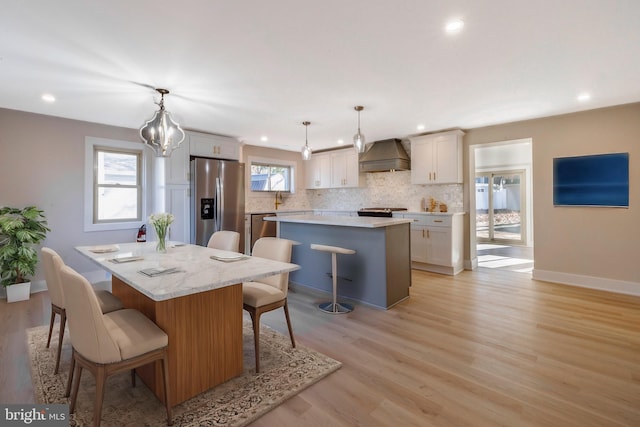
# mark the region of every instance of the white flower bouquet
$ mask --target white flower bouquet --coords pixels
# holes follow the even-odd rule
[[[158,239],[158,243],[156,249],[160,252],[166,252],[166,239],[169,226],[173,222],[175,218],[173,214],[169,213],[157,213],[149,216],[149,221],[153,226],[157,235]]]

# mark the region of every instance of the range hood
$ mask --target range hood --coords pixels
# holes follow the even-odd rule
[[[374,142],[369,149],[369,150],[361,155],[359,161],[359,168],[360,172],[385,172],[393,170],[401,171],[404,170],[410,170],[410,159],[401,143],[400,139],[388,139]]]

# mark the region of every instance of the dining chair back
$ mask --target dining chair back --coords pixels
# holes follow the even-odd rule
[[[60,316],[60,323],[58,337],[58,345],[56,362],[54,374],[59,373],[60,358],[62,346],[66,325],[66,306],[64,293],[60,276],[60,272],[65,263],[56,251],[47,247],[42,247],[41,252],[44,269],[45,279],[51,302],[51,314],[48,338],[46,347],[49,348],[56,314]],[[106,290],[96,290],[95,292],[101,311],[106,313],[124,308],[122,302],[116,297]]]
[[[218,231],[213,233],[208,242],[207,246],[210,248],[218,249],[235,252],[239,252],[240,236],[239,232],[231,231],[224,230],[222,231]]]
[[[290,319],[287,300],[289,272],[253,281],[243,283],[243,309],[249,312],[252,320],[254,339],[256,374],[260,371],[259,353],[260,319],[261,314],[283,307],[292,345],[295,349],[295,342]],[[257,240],[253,247],[252,256],[283,262],[291,262],[292,241],[273,237],[264,237]]]
[[[157,361],[161,361],[164,390],[164,395],[168,425],[172,424],[172,411],[170,405],[167,353],[168,337],[161,329],[139,311],[132,309],[125,309],[103,314],[96,296],[89,282],[82,276],[68,266],[63,266],[60,273],[64,292],[72,346],[72,358],[66,396],[70,394],[74,378],[75,382],[69,410],[74,413],[83,369],[87,369],[94,375],[96,387],[94,406],[94,426],[100,425],[101,413],[104,397],[105,382],[108,376],[124,371],[132,370],[132,381],[135,386],[135,368]]]

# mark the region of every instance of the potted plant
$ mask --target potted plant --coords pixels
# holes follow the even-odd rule
[[[49,229],[43,211],[33,206],[29,206],[22,209],[7,207],[0,208],[0,284],[6,288],[8,302],[23,300],[29,299],[30,282],[29,278],[35,274],[38,258],[37,250],[33,247],[44,240]]]

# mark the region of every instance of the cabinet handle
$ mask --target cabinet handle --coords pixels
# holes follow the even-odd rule
[[[441,223],[444,221],[442,220],[435,220],[433,222],[437,223]]]
[[[430,238],[430,232],[429,231],[431,230],[427,230],[427,238]]]
[[[425,235],[425,231],[424,233],[425,230],[423,228],[422,232],[422,236],[424,239]]]
[[[433,175],[433,179],[435,182],[436,178],[436,172],[434,172]]]

